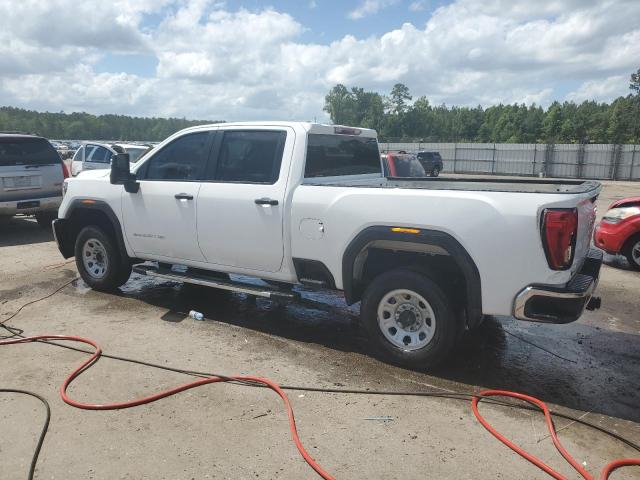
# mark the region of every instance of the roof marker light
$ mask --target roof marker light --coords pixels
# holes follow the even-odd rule
[[[334,134],[353,135],[359,135],[363,132],[360,129],[344,127],[343,127],[338,126],[334,127]]]

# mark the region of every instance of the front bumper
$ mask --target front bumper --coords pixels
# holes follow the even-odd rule
[[[52,224],[54,237],[60,251],[64,258],[67,259],[74,256],[74,245],[72,233],[68,220],[59,218],[53,221]]]
[[[594,234],[594,245],[610,254],[620,254],[627,239],[640,230],[640,218],[630,218],[615,224],[603,221],[596,227]]]
[[[563,324],[575,321],[582,315],[597,286],[603,255],[599,249],[591,248],[579,272],[565,285],[558,286],[540,285],[529,285],[518,294],[514,302],[514,315],[517,319],[538,322]]]
[[[55,197],[35,198],[22,199],[18,201],[6,201],[0,202],[0,216],[13,216],[17,214],[34,214],[43,211],[49,211],[58,210],[59,207],[62,201],[62,196]]]

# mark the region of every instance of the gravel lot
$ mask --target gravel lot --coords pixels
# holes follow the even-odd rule
[[[117,294],[97,293],[77,280],[49,299],[28,306],[9,323],[25,330],[25,334],[69,334],[94,338],[107,353],[197,370],[265,376],[282,384],[398,390],[472,391],[482,387],[511,389],[536,395],[560,410],[580,415],[640,443],[640,273],[629,271],[623,260],[607,256],[597,294],[603,298],[602,310],[586,313],[577,323],[561,326],[523,323],[509,318],[490,319],[478,332],[467,335],[446,368],[427,374],[389,366],[368,356],[365,338],[358,325],[357,308],[346,308],[338,296],[305,294],[325,303],[318,310],[295,305],[282,307],[263,301],[134,276]],[[270,391],[223,384],[204,386],[149,405],[127,410],[101,412],[77,410],[63,403],[57,390],[66,376],[86,355],[46,345],[33,344],[0,347],[0,388],[22,388],[41,393],[52,405],[52,421],[35,477],[45,479],[275,479],[317,478],[301,459],[290,440],[286,416],[279,399]],[[547,477],[499,443],[475,421],[467,401],[290,392],[302,440],[316,460],[338,478],[360,479],[379,478],[534,479]],[[19,218],[0,221],[0,322],[25,303],[45,295],[77,276],[75,265],[62,259],[50,233],[39,229],[33,219]],[[93,402],[123,401],[189,380],[179,374],[103,359],[69,389],[73,398]],[[0,393],[0,478],[25,478],[44,414],[39,402],[21,396]],[[540,415],[487,405],[482,412],[506,435],[571,478],[578,478],[552,447]],[[556,424],[566,448],[595,475],[613,458],[638,456],[637,452],[592,430],[559,418]],[[640,183],[607,183],[598,203],[600,216],[614,198],[639,194]],[[204,312],[207,320],[201,323],[184,317],[192,307]],[[638,468],[619,471],[612,479],[640,478]],[[365,417],[392,416],[392,421],[365,420]],[[556,354],[548,353],[525,342],[535,343]]]

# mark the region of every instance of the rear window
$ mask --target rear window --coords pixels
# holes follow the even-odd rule
[[[59,164],[61,161],[59,155],[50,143],[46,140],[41,138],[17,137],[10,137],[6,138],[0,138],[0,166],[37,165],[44,165]]]
[[[381,173],[381,167],[380,156],[376,139],[370,138],[338,135],[309,134],[308,139],[307,156],[305,170],[305,178],[325,177],[347,175],[353,175],[377,173]]]

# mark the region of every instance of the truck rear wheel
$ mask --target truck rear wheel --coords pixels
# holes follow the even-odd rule
[[[128,259],[123,258],[111,237],[98,226],[87,226],[81,230],[76,239],[75,246],[75,257],[77,269],[85,282],[93,289],[100,291],[107,291],[112,290],[124,284],[129,279],[132,268]]]
[[[434,367],[444,360],[452,348],[457,337],[457,325],[454,313],[447,296],[435,282],[426,276],[409,269],[396,269],[380,275],[373,280],[364,293],[361,311],[362,322],[367,330],[375,354],[381,353],[394,363],[413,368],[426,369]]]

